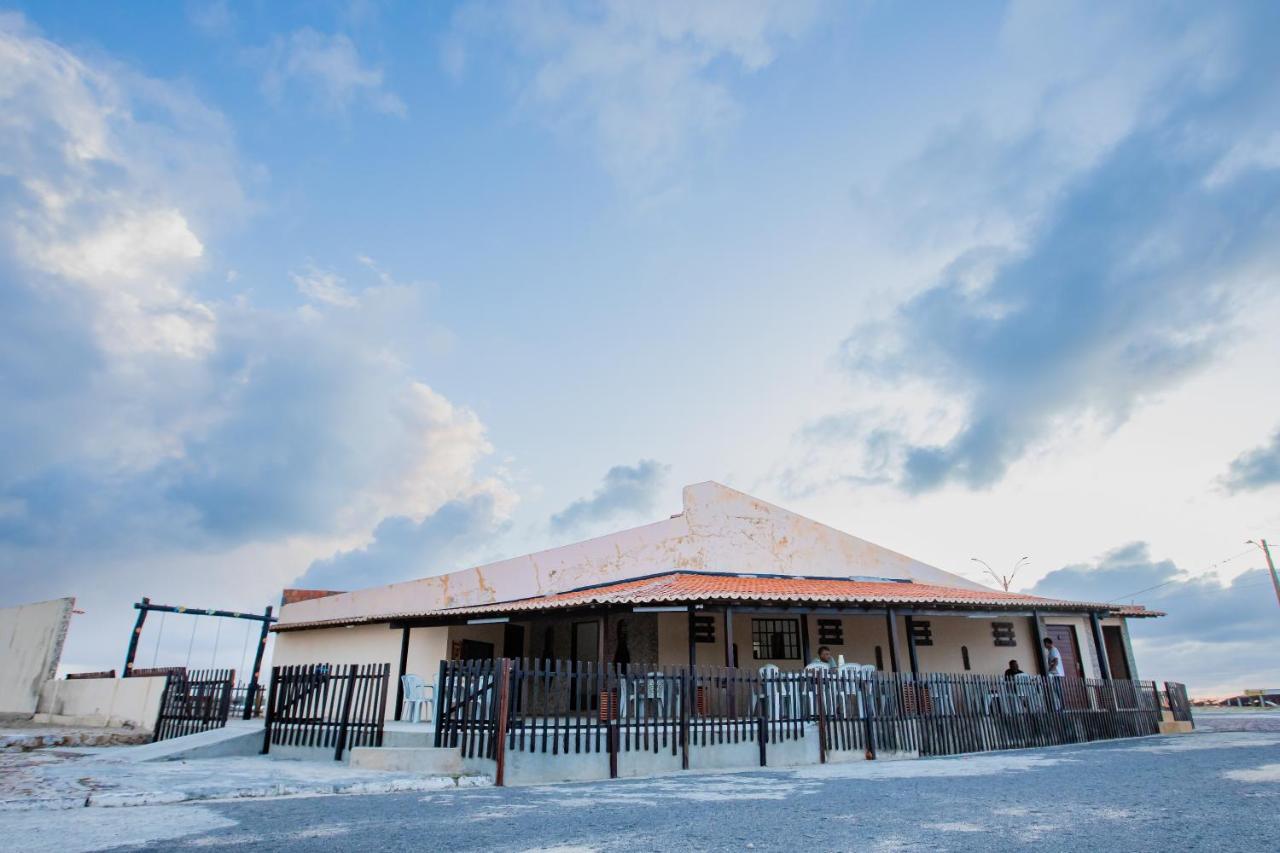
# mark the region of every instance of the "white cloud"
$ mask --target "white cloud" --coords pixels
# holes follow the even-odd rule
[[[311,264],[301,271],[290,273],[290,277],[301,294],[313,300],[341,307],[351,307],[357,304],[358,300],[346,290],[344,280],[334,272],[320,269]]]
[[[640,4],[617,1],[589,7],[557,2],[516,2],[496,8],[471,6],[458,13],[458,29],[464,33],[497,31],[507,36],[535,65],[521,96],[544,115],[550,124],[576,135],[586,130],[606,168],[623,184],[647,191],[666,179],[695,140],[705,139],[734,121],[740,110],[729,83],[717,67],[725,63],[746,74],[759,71],[773,62],[780,44],[803,35],[816,17],[816,2],[766,0],[689,3],[670,0]],[[465,55],[455,42],[446,42],[445,67],[460,74]]]
[[[326,112],[344,114],[359,103],[377,112],[402,117],[407,116],[407,107],[400,97],[385,87],[383,69],[364,64],[354,42],[344,34],[324,34],[310,28],[304,28],[276,40],[268,50],[269,59],[262,83],[263,90],[272,101],[281,102],[291,89],[301,90],[316,108]]]

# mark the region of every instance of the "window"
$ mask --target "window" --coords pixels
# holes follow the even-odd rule
[[[825,645],[842,645],[844,644],[842,619],[817,619],[818,635],[818,643]]]
[[[798,660],[800,656],[800,640],[798,619],[752,619],[753,660]]]
[[[1013,622],[991,622],[993,638],[995,647],[1013,647],[1017,646]]]
[[[966,646],[961,646],[961,652],[963,667],[965,671],[971,670],[971,666],[969,652]]]
[[[875,666],[878,671],[884,671],[884,665],[882,647],[878,645],[875,648]]]

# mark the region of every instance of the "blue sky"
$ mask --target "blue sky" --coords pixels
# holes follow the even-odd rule
[[[180,4],[18,3],[0,17],[0,334],[0,567],[6,603],[74,593],[84,607],[64,660],[73,667],[115,666],[135,598],[257,609],[295,582],[351,587],[429,574],[612,530],[678,510],[680,485],[714,478],[956,572],[1033,557],[1018,586],[1074,582],[1117,598],[1160,577],[1159,596],[1214,594],[1251,603],[1266,591],[1247,538],[1280,537],[1280,416],[1277,261],[1280,224],[1280,19],[1270,4],[939,4],[907,10],[890,3],[191,3]],[[1207,689],[1280,679],[1280,669],[1247,634],[1206,632],[1177,614],[1143,640],[1169,671]],[[186,640],[171,638],[157,654],[185,656]],[[209,625],[192,644],[213,656]]]

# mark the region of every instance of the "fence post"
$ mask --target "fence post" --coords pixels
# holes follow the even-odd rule
[[[444,707],[446,698],[448,694],[446,679],[448,661],[441,659],[436,684],[436,691],[434,696],[436,720],[435,722],[434,747],[440,749],[443,745],[443,724],[445,717]]]
[[[689,770],[689,728],[690,704],[694,699],[694,688],[690,670],[683,668],[681,670],[683,700],[681,701],[680,736],[682,755],[682,769]]]
[[[170,698],[170,686],[173,680],[173,675],[171,674],[166,676],[165,685],[163,689],[161,701],[154,727],[153,738],[153,743],[161,739],[161,732],[165,719],[165,714]]]
[[[266,706],[264,710],[264,739],[261,754],[268,754],[271,740],[273,720],[279,681],[280,667],[272,667],[271,677]]]
[[[824,694],[825,687],[824,674],[820,671],[813,671],[816,700],[816,710],[819,746],[819,757],[820,763],[826,763],[828,746]]]
[[[509,689],[511,673],[511,660],[505,657],[500,660],[500,680],[498,686],[498,702],[497,717],[494,734],[495,738],[495,752],[496,768],[494,785],[500,787],[504,785],[506,742],[508,719]]]
[[[874,739],[874,726],[872,720],[872,715],[875,711],[878,697],[875,690],[870,687],[875,682],[865,678],[859,678],[858,683],[859,694],[864,718],[866,743],[865,756],[866,760],[876,760],[876,749]],[[865,692],[865,702],[861,701]]]
[[[348,666],[347,687],[343,702],[342,716],[335,751],[334,761],[340,761],[346,746],[355,687],[359,667],[353,664]]]
[[[759,751],[759,759],[761,768],[767,766],[766,754],[767,750],[767,725],[766,718],[762,712],[757,715],[757,736]]]

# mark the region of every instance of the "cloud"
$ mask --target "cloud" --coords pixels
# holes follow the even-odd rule
[[[923,492],[954,484],[973,489],[989,488],[1030,452],[1087,424],[1114,430],[1140,405],[1205,369],[1223,352],[1239,311],[1251,294],[1275,287],[1280,240],[1280,173],[1269,156],[1242,156],[1239,151],[1266,152],[1280,124],[1280,67],[1264,33],[1275,28],[1245,18],[1225,22],[1211,11],[1170,15],[1155,44],[1146,23],[1111,14],[1099,18],[1100,34],[1087,42],[1108,51],[1015,75],[1017,87],[948,129],[944,128],[869,201],[905,235],[904,250],[941,253],[948,260],[940,273],[887,315],[859,325],[841,346],[841,364],[856,386],[891,402],[884,421],[862,425],[872,462],[861,474],[889,473],[909,492]],[[1052,37],[1081,23],[1042,28],[1030,26],[1023,6],[1006,27],[1013,54],[1041,44],[1048,61],[1058,62]]]
[[[315,561],[296,582],[299,587],[348,590],[388,584],[415,578],[439,574],[459,568],[461,561],[498,537],[507,529],[504,512],[492,493],[482,493],[468,498],[451,501],[419,521],[405,516],[388,517],[379,523],[370,542],[362,547],[343,551],[329,558]]]
[[[310,264],[301,271],[289,273],[300,294],[316,301],[340,307],[352,307],[357,304],[357,299],[345,289],[343,279],[334,272],[320,269]]]
[[[277,103],[283,100],[290,89],[301,91],[318,110],[335,114],[345,114],[360,103],[376,112],[401,117],[407,116],[407,107],[400,97],[385,88],[383,69],[363,64],[354,42],[345,34],[324,34],[310,28],[302,28],[285,37],[278,37],[267,50],[268,60],[262,83],[263,90],[269,99]]]
[[[1221,694],[1249,687],[1268,686],[1280,679],[1280,667],[1270,649],[1278,607],[1265,567],[1252,568],[1227,581],[1214,572],[1191,574],[1169,560],[1153,560],[1145,543],[1131,543],[1103,555],[1093,563],[1072,565],[1051,572],[1026,591],[1034,594],[1075,600],[1133,602],[1169,613],[1167,617],[1129,621],[1140,678],[1184,682],[1201,694]],[[1261,564],[1261,552],[1242,555]]]
[[[534,65],[520,96],[552,125],[571,136],[587,136],[607,169],[623,184],[646,191],[667,180],[694,142],[704,140],[734,121],[740,108],[731,91],[732,73],[756,73],[773,63],[781,44],[802,36],[817,18],[818,4],[804,0],[763,0],[690,3],[664,0],[643,4],[612,2],[596,5],[553,2],[514,2],[496,8],[474,4],[463,8],[456,17],[456,29],[464,36],[498,32]],[[441,59],[450,73],[461,74],[467,59],[459,39],[446,39]]]
[[[385,552],[398,524],[438,531],[455,515],[450,504],[488,501],[495,519],[514,498],[504,481],[486,470],[492,449],[478,414],[438,393],[422,376],[422,288],[383,275],[338,311],[325,309],[342,291],[310,282],[301,288],[323,304],[294,304],[290,281],[245,283],[257,289],[274,288],[269,309],[233,293],[205,268],[205,258],[224,224],[235,224],[244,212],[239,156],[224,120],[185,89],[104,61],[91,62],[31,31],[19,17],[0,17],[0,412],[0,575],[4,603],[74,594],[86,611],[70,632],[67,661],[92,668],[112,665],[131,618],[130,601],[143,594],[177,603],[258,609],[317,558],[362,548]]]
[[[1280,484],[1280,430],[1277,430],[1268,443],[1260,447],[1244,452],[1231,462],[1224,483],[1230,492],[1252,491]]]
[[[602,484],[590,498],[578,499],[550,518],[551,529],[557,533],[566,533],[591,525],[611,520],[619,516],[640,514],[650,511],[655,503],[657,495],[665,480],[669,467],[653,460],[642,460],[634,466],[613,466],[606,474]]]

